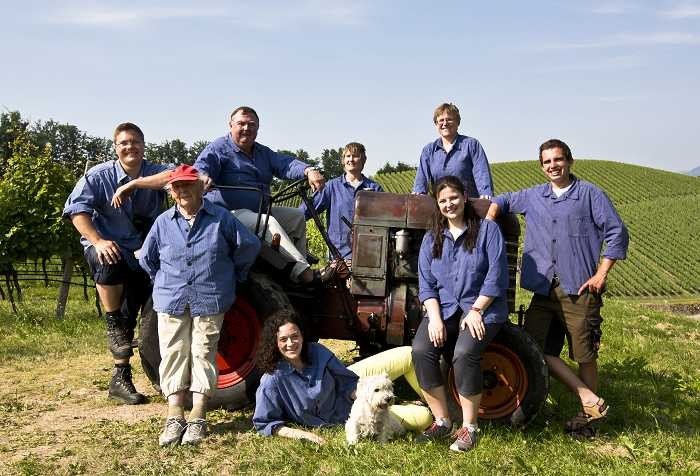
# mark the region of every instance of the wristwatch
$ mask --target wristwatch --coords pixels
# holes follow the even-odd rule
[[[474,306],[473,306],[469,309],[475,311],[483,317],[483,310],[481,308]]]

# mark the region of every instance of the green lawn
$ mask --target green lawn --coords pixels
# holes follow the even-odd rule
[[[562,424],[577,411],[574,399],[555,382],[547,404],[531,426],[521,432],[501,427],[482,426],[480,447],[468,454],[454,454],[441,445],[417,446],[408,436],[383,446],[367,441],[352,449],[346,448],[342,428],[322,430],[329,443],[321,447],[303,442],[257,436],[250,427],[251,410],[235,412],[216,411],[210,414],[214,434],[198,448],[159,449],[157,441],[166,404],[149,386],[135,359],[136,385],[148,392],[152,403],[136,407],[119,406],[106,401],[106,390],[111,362],[104,348],[102,323],[96,318],[93,302],[83,302],[81,290],[73,290],[64,322],[53,320],[55,290],[27,289],[19,315],[13,315],[7,302],[0,300],[0,371],[4,377],[0,393],[0,474],[380,474],[623,474],[700,474],[700,320],[656,311],[625,302],[608,300],[604,309],[604,333],[601,360],[601,392],[611,406],[611,417],[601,425],[598,438],[588,441],[575,441],[562,433]]]

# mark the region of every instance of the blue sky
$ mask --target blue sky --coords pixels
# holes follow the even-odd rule
[[[433,2],[301,0],[240,2],[236,1],[1,1],[0,58],[0,108],[20,111],[31,120],[48,119],[71,123],[93,135],[109,136],[116,123],[128,120],[139,123],[152,143],[177,137],[189,143],[201,139],[211,140],[227,132],[227,115],[233,107],[243,104],[254,106],[262,117],[258,141],[273,148],[304,149],[316,157],[324,149],[357,140],[367,145],[370,173],[387,161],[417,163],[422,146],[437,137],[431,120],[434,107],[445,100],[457,104],[463,116],[459,132],[479,138],[492,162],[536,159],[538,144],[554,136],[569,142],[576,157],[614,160],[680,172],[700,165],[700,1],[453,1]]]

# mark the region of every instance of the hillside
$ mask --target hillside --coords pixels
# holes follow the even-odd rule
[[[630,231],[630,247],[627,261],[618,263],[611,275],[609,294],[619,296],[652,297],[691,297],[700,295],[700,200],[700,181],[695,177],[638,166],[607,161],[577,160],[573,170],[578,176],[603,188],[613,201]],[[544,182],[544,177],[534,161],[524,161],[492,164],[496,192],[510,191],[532,186]],[[388,191],[398,193],[411,192],[415,171],[407,171],[393,174],[379,175],[373,177]]]

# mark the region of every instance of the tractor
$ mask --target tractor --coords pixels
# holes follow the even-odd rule
[[[394,346],[410,345],[424,312],[418,297],[418,257],[420,245],[434,209],[434,201],[430,196],[361,191],[356,195],[354,221],[347,223],[352,233],[352,269],[349,278],[335,278],[321,287],[311,290],[292,285],[282,273],[273,269],[259,258],[250,273],[247,282],[239,287],[234,305],[225,315],[217,356],[218,388],[209,405],[234,410],[253,403],[261,374],[255,366],[255,356],[262,323],[274,311],[285,308],[294,309],[306,322],[306,337],[312,339],[338,339],[355,341],[363,357]],[[521,328],[523,309],[515,310],[515,290],[520,226],[514,215],[504,215],[498,221],[506,242],[509,266],[508,304],[511,315],[517,315],[517,324],[508,322],[485,350],[481,363],[484,387],[479,413],[479,419],[521,427],[534,418],[547,396],[549,379],[544,357],[536,342]],[[160,360],[157,331],[157,316],[147,305],[141,317],[138,346],[144,371],[153,385],[159,389],[158,367]],[[285,187],[271,197],[260,197],[260,209],[268,212],[274,203],[284,203],[298,195],[313,211],[304,182],[299,180]],[[457,412],[457,395],[451,368],[445,363],[444,368],[454,401],[450,412]],[[490,201],[470,198],[479,216],[485,216]],[[340,256],[330,242],[318,215],[314,219],[332,255]],[[263,237],[267,223],[261,218],[255,233]]]

